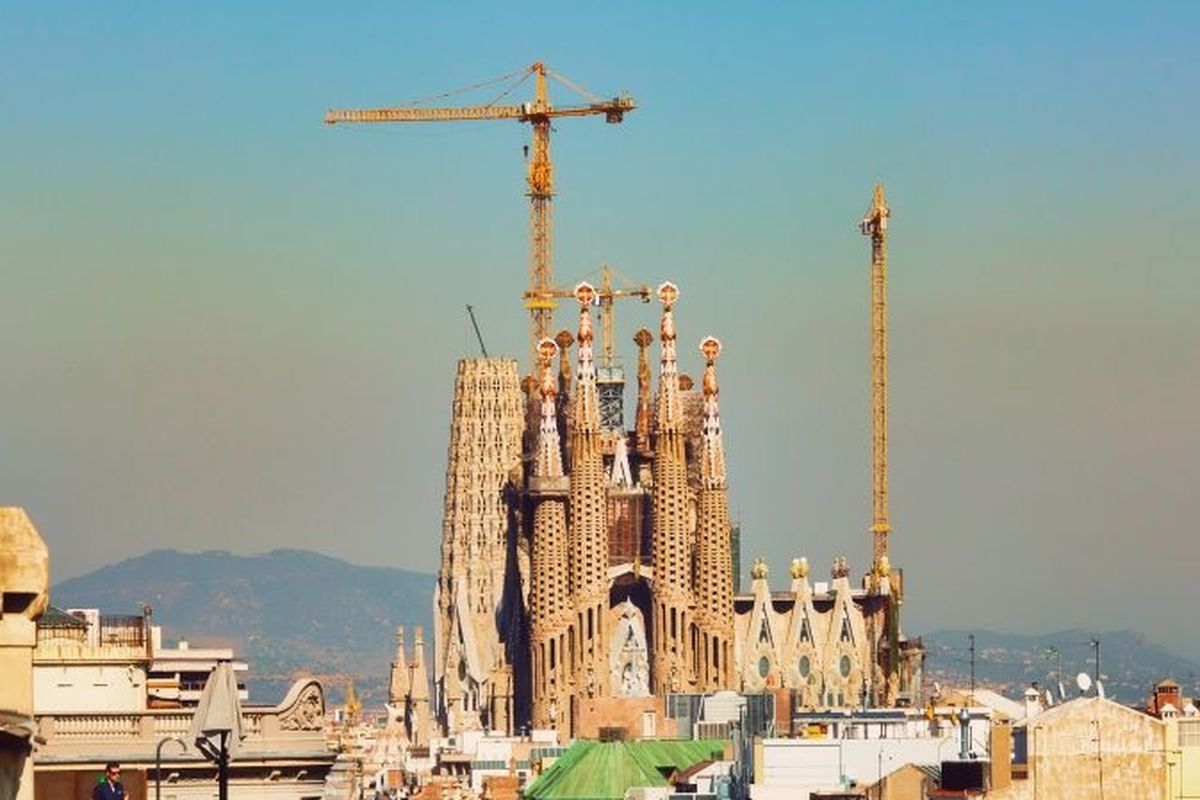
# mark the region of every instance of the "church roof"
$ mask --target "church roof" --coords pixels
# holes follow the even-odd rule
[[[720,740],[642,740],[609,742],[577,741],[525,790],[524,796],[533,800],[620,800],[630,787],[668,787],[668,776],[700,762],[722,757],[724,742]]]

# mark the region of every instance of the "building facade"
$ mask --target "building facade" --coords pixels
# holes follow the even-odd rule
[[[633,337],[639,351],[633,427],[624,427],[622,373],[611,361],[611,342],[605,342],[603,363],[595,363],[591,309],[598,293],[587,283],[577,286],[578,328],[540,342],[538,372],[522,381],[512,359],[470,359],[459,362],[451,426],[440,573],[435,596],[434,718],[444,735],[477,728],[511,733],[528,726],[574,737],[599,735],[604,728],[623,728],[627,735],[672,735],[663,702],[667,694],[795,688],[805,707],[864,707],[918,702],[922,649],[899,632],[902,577],[882,558],[863,580],[862,588],[851,588],[844,558],[836,562],[831,582],[807,583],[807,564],[797,560],[789,592],[770,592],[765,563],[755,563],[751,592],[735,594],[734,530],[731,526],[716,363],[722,347],[712,336],[700,342],[704,370],[699,385],[679,369],[674,310],[680,292],[669,282],[657,290],[661,306],[657,382],[652,380],[649,349],[655,337],[644,328]]]

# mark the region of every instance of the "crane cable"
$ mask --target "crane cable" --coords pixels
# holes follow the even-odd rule
[[[547,68],[546,73],[565,86],[593,103],[599,103],[604,102],[600,97],[573,82],[561,74]]]
[[[460,88],[451,90],[437,94],[411,100],[401,104],[407,107],[416,106],[437,100],[465,93],[508,80],[518,76],[528,76],[530,69],[526,68]]]

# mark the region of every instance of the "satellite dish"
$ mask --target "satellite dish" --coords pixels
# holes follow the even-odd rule
[[[1046,706],[1048,707],[1052,706],[1054,702],[1052,693],[1048,688],[1045,693],[1045,698]]]
[[[1100,681],[1096,681],[1097,696],[1103,700],[1106,696],[1105,691],[1103,685]]]
[[[1091,688],[1092,680],[1090,676],[1085,672],[1079,672],[1076,678],[1076,682],[1081,694],[1085,693]]]
[[[940,697],[942,692],[941,686],[938,681],[934,681],[933,687],[934,689],[934,697]]]
[[[1065,687],[1062,681],[1060,680],[1058,681],[1059,697],[1060,700],[1065,701],[1066,699]]]

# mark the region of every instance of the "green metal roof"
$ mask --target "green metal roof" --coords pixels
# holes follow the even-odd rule
[[[667,775],[705,760],[722,758],[725,740],[641,740],[611,742],[577,741],[533,782],[524,791],[524,798],[543,800],[620,800],[628,789],[634,787],[668,787]]]

